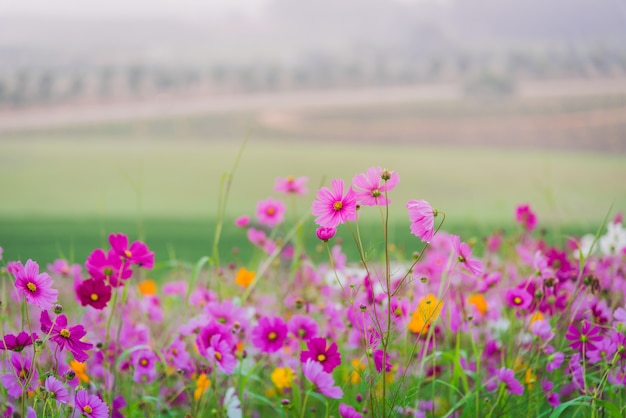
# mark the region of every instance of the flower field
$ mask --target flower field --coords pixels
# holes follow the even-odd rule
[[[518,227],[514,232],[493,231],[477,242],[447,229],[445,208],[433,208],[423,195],[404,202],[393,195],[401,185],[401,173],[372,166],[350,178],[336,178],[319,188],[313,201],[306,201],[307,177],[276,178],[273,194],[237,218],[234,224],[253,251],[252,257],[223,264],[220,258],[220,224],[216,230],[213,251],[190,267],[174,265],[161,280],[150,279],[150,272],[159,261],[149,244],[119,231],[109,231],[107,246],[95,248],[77,265],[61,259],[44,266],[31,259],[11,260],[2,258],[0,306],[0,410],[5,416],[80,417],[390,417],[625,416],[626,374],[626,234],[620,213],[609,213],[600,229],[553,244],[545,241],[540,231],[541,215],[524,201],[510,215]],[[411,250],[402,249],[389,237],[390,214],[397,215],[402,207],[403,218],[392,222],[404,224],[415,240]],[[359,220],[365,215],[379,219],[378,229],[362,231]],[[312,239],[327,256],[322,262],[308,253]],[[229,192],[225,187],[219,197],[218,215],[222,215]],[[312,220],[318,225],[314,236],[303,226]],[[372,249],[371,241],[382,242],[381,250]],[[357,257],[347,258],[348,247]]]

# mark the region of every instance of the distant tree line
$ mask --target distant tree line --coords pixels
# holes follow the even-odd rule
[[[462,82],[468,94],[513,94],[516,80],[536,79],[613,77],[626,75],[626,46],[622,49],[597,46],[584,49],[515,50],[507,52],[449,52],[424,56],[415,55],[403,55],[369,49],[359,54],[332,55],[328,53],[308,53],[292,64],[250,62],[245,64],[220,63],[183,66],[148,63],[123,65],[115,64],[76,68],[57,64],[54,68],[36,67],[0,68],[0,107],[25,107],[77,102],[148,98],[165,94],[215,94],[269,92],[310,89],[350,88],[367,86],[402,85],[437,82]]]

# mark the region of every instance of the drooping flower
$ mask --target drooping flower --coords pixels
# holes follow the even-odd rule
[[[275,352],[282,348],[285,339],[287,335],[287,326],[281,318],[275,317],[270,318],[266,317],[263,317],[259,320],[258,324],[252,331],[251,339],[253,344],[264,352],[269,353]]]
[[[336,343],[334,342],[329,346],[327,348],[327,343],[325,338],[311,338],[306,342],[308,350],[301,351],[300,360],[303,364],[310,359],[311,360],[318,362],[322,365],[325,372],[330,373],[335,368],[341,364],[341,357],[339,352],[338,352]]]
[[[25,297],[27,303],[40,307],[42,309],[51,309],[53,305],[57,301],[58,291],[52,288],[53,282],[49,275],[46,273],[39,274],[39,267],[37,263],[29,259],[24,267],[20,262],[16,262],[13,266],[15,279],[15,286],[19,294]]]
[[[384,170],[380,167],[371,167],[366,170],[366,173],[362,173],[355,176],[352,181],[358,203],[364,206],[386,206],[392,202],[386,198],[385,193],[392,190],[396,186],[399,181],[399,177],[397,173]]]
[[[6,373],[0,376],[0,381],[7,391],[8,395],[14,398],[19,398],[22,394],[22,386],[27,391],[34,390],[38,383],[38,372],[36,368],[31,368],[32,362],[32,357],[27,355],[22,356],[20,353],[12,352],[10,358],[6,360],[5,367],[4,369]]]
[[[106,254],[103,249],[96,249],[86,258],[85,267],[92,278],[96,279],[105,280],[112,286],[116,287],[124,285],[120,280],[127,280],[132,276],[133,272],[129,263],[124,263],[114,249],[110,249]]]
[[[570,344],[570,348],[577,350],[582,354],[590,350],[596,350],[597,348],[595,344],[601,342],[603,338],[600,334],[600,329],[586,321],[582,322],[580,331],[575,325],[570,325],[565,336],[566,339],[572,341]]]
[[[89,305],[96,309],[101,310],[105,308],[110,300],[112,295],[112,289],[104,280],[94,279],[92,278],[81,282],[76,291],[82,306],[85,306]]]
[[[305,185],[308,180],[308,177],[299,177],[295,178],[291,176],[284,178],[276,177],[274,189],[277,192],[288,194],[303,195],[307,193]]]
[[[257,219],[261,225],[265,225],[271,228],[283,222],[286,209],[284,204],[281,200],[275,199],[269,198],[258,202],[256,210]]]
[[[318,239],[322,241],[327,242],[332,238],[333,238],[336,233],[336,228],[332,227],[320,227],[316,229],[316,234]]]
[[[69,393],[67,389],[63,384],[63,383],[52,376],[50,376],[45,380],[44,387],[50,398],[54,399],[58,403],[68,403],[70,399]]]
[[[340,179],[336,179],[331,182],[332,191],[324,186],[318,190],[316,198],[312,205],[312,214],[317,217],[314,221],[319,225],[325,227],[336,227],[340,224],[356,219],[356,195],[350,186],[344,196],[344,182]]]
[[[503,367],[497,371],[496,376],[499,382],[504,384],[507,390],[512,394],[520,396],[524,393],[524,386],[515,378],[515,374],[513,370]]]
[[[531,210],[530,206],[526,204],[527,205],[521,205],[516,208],[516,221],[529,232],[533,231],[537,224],[537,219],[535,213]]]
[[[339,399],[343,397],[343,392],[340,387],[336,386],[332,374],[325,372],[321,364],[310,359],[302,366],[304,376],[315,386],[315,389],[327,397],[335,399]]]
[[[74,356],[77,361],[82,362],[86,361],[90,357],[85,351],[92,348],[93,344],[80,341],[86,335],[86,331],[82,325],[68,326],[66,316],[63,314],[58,315],[54,323],[51,320],[47,311],[42,311],[40,318],[42,332],[48,335],[50,339],[56,343],[61,351],[66,347]]]
[[[109,414],[109,409],[105,402],[100,399],[97,395],[91,395],[85,390],[77,390],[75,397],[75,405],[74,412],[77,412],[83,416],[89,418],[108,418]]]
[[[411,200],[405,205],[409,212],[409,219],[411,223],[410,230],[412,234],[420,238],[424,242],[428,243],[432,240],[434,232],[434,219],[438,212],[433,209],[430,204],[424,200]]]
[[[128,247],[128,238],[125,234],[119,233],[117,234],[109,234],[109,241],[112,248],[125,262],[132,264],[136,264],[145,269],[151,270],[154,265],[154,253],[150,251],[146,244],[140,241],[135,241]]]
[[[34,344],[32,343],[38,339],[37,333],[30,334],[23,331],[16,336],[12,334],[8,334],[4,335],[0,341],[0,349],[5,350],[9,350],[17,352],[21,352],[25,347]]]
[[[472,258],[472,251],[468,244],[461,242],[459,236],[455,235],[451,237],[452,241],[453,247],[458,257],[458,261],[464,265],[471,272],[475,275],[481,275],[483,268],[483,264],[480,260]]]

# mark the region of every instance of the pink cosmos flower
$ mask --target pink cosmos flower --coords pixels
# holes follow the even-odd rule
[[[565,336],[566,339],[572,341],[570,344],[570,348],[577,350],[583,354],[588,351],[597,349],[595,344],[601,342],[603,338],[600,334],[600,330],[598,327],[594,326],[585,320],[582,322],[580,331],[574,324],[569,327]]]
[[[268,254],[273,253],[276,248],[276,244],[272,240],[267,237],[266,233],[262,230],[257,229],[253,228],[249,228],[247,232],[247,236],[250,241],[254,244],[262,249]]]
[[[86,331],[82,325],[68,326],[66,316],[63,314],[58,315],[54,324],[49,316],[48,312],[43,310],[40,317],[41,327],[41,331],[49,335],[50,340],[54,341],[59,347],[61,351],[67,346],[69,350],[74,356],[77,361],[84,362],[90,357],[85,351],[92,348],[93,344],[80,341],[86,335]]]
[[[318,328],[317,324],[311,317],[303,315],[296,315],[298,314],[292,316],[288,323],[288,330],[297,338],[303,341],[306,341],[317,336],[318,332]]]
[[[76,290],[78,298],[83,306],[89,305],[97,309],[101,310],[105,308],[112,295],[112,288],[106,284],[105,281],[96,279],[89,279],[80,283]]]
[[[49,275],[46,273],[39,274],[39,267],[37,263],[29,259],[24,267],[20,261],[13,264],[14,274],[16,279],[15,286],[19,294],[25,297],[26,301],[30,304],[40,307],[42,309],[51,309],[53,305],[57,301],[58,291],[52,288],[53,282]]]
[[[305,362],[302,367],[304,376],[314,385],[317,391],[330,398],[339,399],[343,397],[343,392],[341,388],[333,385],[335,384],[332,374],[325,372],[321,364],[310,359]]]
[[[524,387],[519,381],[515,379],[515,374],[513,370],[503,367],[497,371],[496,376],[499,382],[504,384],[507,390],[512,394],[520,396],[524,393]]]
[[[129,279],[133,273],[128,263],[124,263],[114,249],[110,249],[107,254],[101,249],[95,249],[88,257],[85,263],[85,267],[92,278],[96,279],[105,280],[113,287],[117,287],[123,285],[120,279],[125,280]]]
[[[9,350],[17,352],[21,352],[26,346],[32,345],[34,341],[38,340],[38,337],[36,333],[30,334],[23,331],[16,336],[12,334],[7,334],[0,339],[0,349],[5,350]]]
[[[332,238],[333,238],[336,233],[336,228],[332,227],[320,227],[316,229],[316,234],[318,238],[319,239],[325,242],[327,242]]]
[[[325,338],[311,338],[306,342],[308,350],[301,351],[300,360],[303,364],[308,360],[312,360],[321,364],[325,372],[330,373],[335,368],[341,364],[341,357],[339,352],[338,352],[336,343],[334,341],[331,345],[327,347],[327,343]]]
[[[392,202],[386,198],[385,193],[392,190],[396,186],[399,181],[399,177],[397,173],[384,170],[380,167],[371,167],[367,169],[365,174],[359,174],[353,178],[352,183],[355,190],[357,201],[364,206],[386,206]]]
[[[483,264],[480,260],[471,258],[472,251],[468,244],[461,242],[459,236],[455,235],[451,237],[452,241],[453,247],[458,256],[458,261],[464,265],[471,272],[475,275],[480,275],[483,269]]]
[[[63,383],[52,376],[49,376],[45,381],[44,386],[47,393],[48,391],[48,396],[53,399],[57,402],[57,406],[59,406],[59,403],[68,403],[70,398],[67,388],[63,384]]]
[[[128,247],[128,238],[125,234],[118,233],[118,234],[109,234],[109,241],[113,250],[125,261],[131,264],[136,264],[143,268],[150,270],[154,265],[154,253],[150,251],[146,244],[145,244],[140,241],[135,241]]]
[[[363,416],[362,414],[357,412],[354,407],[351,406],[343,403],[342,402],[339,406],[339,413],[341,417],[342,418],[362,418]]]
[[[191,358],[190,354],[187,350],[185,342],[179,337],[177,337],[168,348],[165,354],[165,361],[168,366],[172,366],[179,370],[187,371],[192,369]]]
[[[264,352],[269,353],[275,352],[281,349],[284,341],[287,335],[287,327],[281,318],[276,317],[270,318],[266,317],[262,317],[256,327],[252,331],[251,339],[253,344]]]
[[[283,202],[279,200],[271,198],[259,201],[256,209],[256,213],[258,220],[261,225],[266,225],[271,228],[283,222],[286,208]]]
[[[76,277],[81,275],[81,266],[77,264],[70,265],[67,260],[60,259],[56,259],[52,264],[47,264],[47,270],[52,273],[62,276],[67,277]]]
[[[216,364],[218,369],[225,374],[229,375],[233,373],[237,364],[237,359],[233,352],[231,344],[227,341],[222,340],[221,335],[216,335],[211,338],[209,346],[206,351],[205,355],[208,359]]]
[[[356,219],[356,194],[350,187],[344,196],[344,182],[340,179],[336,179],[331,182],[332,187],[332,191],[323,186],[317,193],[316,199],[312,205],[312,214],[317,217],[315,221],[318,225],[325,227],[336,227],[340,224]]]
[[[516,208],[516,221],[529,232],[533,231],[537,224],[537,220],[536,216],[532,210],[531,210],[529,205],[521,205]]]
[[[14,398],[19,398],[22,394],[22,387],[25,387],[26,391],[34,390],[38,383],[38,372],[36,368],[31,369],[32,359],[30,356],[22,356],[20,353],[12,352],[10,358],[6,360],[4,371],[7,372],[0,376],[0,381],[7,391],[8,395]]]
[[[514,307],[520,309],[527,309],[531,304],[533,300],[533,296],[523,289],[517,288],[507,290],[505,295],[505,299],[509,306]]]
[[[96,395],[91,395],[85,390],[80,390],[76,392],[75,401],[74,416],[83,416],[89,418],[108,418],[109,414],[109,409],[105,402],[104,402]]]
[[[300,177],[296,178],[289,176],[285,178],[276,178],[275,183],[274,189],[275,191],[287,194],[303,195],[307,193],[305,185],[308,180],[308,177]]]
[[[406,205],[409,212],[409,219],[411,223],[410,228],[411,233],[427,243],[431,242],[434,232],[434,218],[436,215],[436,211],[432,209],[431,205],[424,200],[410,200]]]
[[[236,226],[240,228],[244,228],[247,227],[250,223],[250,217],[247,215],[243,215],[234,220],[235,227]]]
[[[131,355],[131,363],[134,368],[133,377],[133,381],[137,383],[143,383],[148,384],[153,382],[158,377],[156,366],[159,360],[158,356],[154,352],[153,350],[145,348],[135,351]]]

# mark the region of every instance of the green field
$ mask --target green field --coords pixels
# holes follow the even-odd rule
[[[376,164],[398,172],[402,180],[391,195],[391,223],[401,244],[409,239],[405,202],[411,199],[424,199],[448,215],[445,229],[458,234],[479,236],[500,226],[510,227],[517,204],[529,203],[536,212],[543,227],[569,233],[594,232],[612,207],[612,215],[626,209],[626,156],[619,153],[593,153],[569,150],[530,150],[504,142],[496,148],[474,143],[431,147],[412,140],[396,143],[336,140],[330,135],[308,139],[301,134],[292,139],[258,126],[258,115],[247,113],[158,120],[150,120],[0,135],[0,244],[5,250],[5,258],[34,258],[46,263],[58,255],[81,261],[96,246],[104,246],[109,232],[126,232],[133,239],[144,237],[163,261],[172,257],[190,261],[208,253],[213,239],[220,187],[224,174],[233,172],[221,253],[227,256],[233,246],[246,248],[245,233],[232,226],[232,218],[242,214],[253,215],[257,200],[278,195],[272,190],[276,176],[309,176],[309,194],[287,203],[294,219],[308,213],[317,188],[339,177],[350,183],[353,176]],[[357,124],[364,112],[347,110],[341,116]],[[379,218],[377,211],[363,210],[362,220],[368,225]],[[376,113],[384,119],[398,106]],[[248,137],[235,172],[233,168],[246,137]],[[314,227],[311,219],[307,227],[312,234]],[[441,110],[441,117],[451,117]]]

